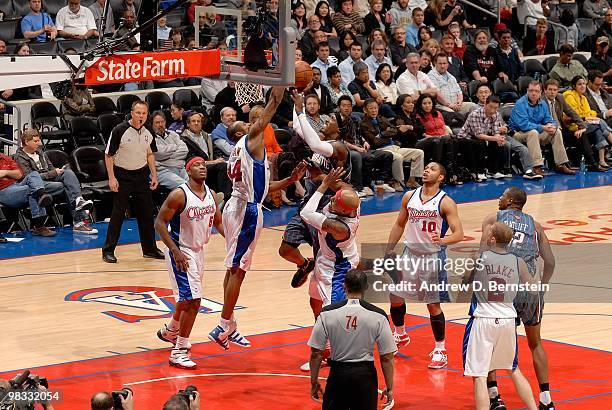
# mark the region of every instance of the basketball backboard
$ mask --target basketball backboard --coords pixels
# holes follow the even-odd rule
[[[265,9],[257,12],[253,10],[246,12],[238,9],[208,6],[198,6],[195,11],[194,32],[200,34],[195,36],[196,46],[201,47],[215,47],[217,43],[222,50],[220,79],[259,84],[271,86],[280,85],[288,86],[294,84],[295,54],[297,39],[296,30],[290,26],[290,1],[280,0],[278,4],[278,9],[276,22],[271,16],[271,12]],[[244,54],[247,43],[250,38],[245,29],[245,23],[249,16],[265,20],[264,24],[271,25],[278,23],[278,38],[271,37],[272,41],[262,39],[262,44],[266,43],[265,52],[269,67],[253,71],[246,68],[244,64]]]

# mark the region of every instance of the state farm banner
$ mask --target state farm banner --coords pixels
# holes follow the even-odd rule
[[[101,58],[85,70],[85,84],[92,85],[132,82],[151,80],[211,76],[218,75],[221,67],[220,50],[209,50],[177,51],[117,54]]]

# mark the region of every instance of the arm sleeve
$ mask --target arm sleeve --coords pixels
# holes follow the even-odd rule
[[[301,218],[307,223],[312,226],[318,230],[321,230],[324,222],[326,218],[322,213],[317,212],[317,208],[321,199],[323,195],[322,193],[317,191],[313,194],[300,213]]]
[[[318,153],[326,157],[330,157],[333,153],[333,147],[330,143],[320,140],[320,138],[313,128],[311,127],[306,118],[305,114],[298,115],[294,112],[294,129],[304,140],[313,152]],[[300,131],[295,127],[295,123],[299,123]],[[298,120],[296,122],[296,115]]]

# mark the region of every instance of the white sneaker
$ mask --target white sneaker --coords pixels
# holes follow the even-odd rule
[[[448,363],[446,350],[444,349],[435,348],[429,355],[431,358],[431,363],[427,366],[431,369],[440,369],[446,367]]]
[[[174,348],[171,352],[169,359],[169,364],[172,366],[184,369],[195,369],[198,365],[190,359],[187,349],[180,349]]]
[[[366,193],[367,196],[373,196],[374,194],[373,190],[369,187],[364,187],[362,191]]]
[[[385,183],[386,184],[382,184],[382,187],[385,192],[390,193],[395,192],[395,189],[389,185]]]
[[[85,209],[89,210],[93,209],[93,202],[90,200],[86,200],[82,197],[78,197],[75,202],[75,210],[78,211]]]
[[[406,345],[410,344],[411,340],[408,334],[406,333],[405,333],[401,335],[395,332],[393,334],[394,340],[396,344],[398,349],[401,347],[408,346]]]
[[[159,328],[157,333],[157,337],[162,341],[170,343],[174,346],[176,343],[179,333],[178,329],[174,331],[169,328],[165,323],[160,330]],[[189,351],[192,347],[191,343],[188,340],[186,348]]]
[[[499,172],[497,172],[491,176],[493,177],[491,178],[496,179],[500,179],[505,177],[505,175]]]
[[[477,173],[476,180],[478,182],[482,182],[487,180],[486,174],[480,173],[478,175]]]
[[[98,229],[94,228],[82,221],[73,225],[73,230],[72,228],[73,233],[83,234],[90,235],[94,235],[98,233]]]

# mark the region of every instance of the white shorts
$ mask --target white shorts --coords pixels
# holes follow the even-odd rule
[[[430,290],[433,287],[438,285],[442,286],[447,283],[447,274],[444,268],[446,257],[445,251],[442,250],[436,253],[420,255],[420,254],[411,253],[407,246],[402,254],[403,260],[407,261],[408,268],[398,272],[398,276],[397,280],[403,284],[410,285],[405,287],[406,290],[394,290],[391,294],[407,300],[424,302],[429,304],[433,303],[450,302],[450,296],[446,290],[441,291],[436,289]]]
[[[466,326],[463,343],[464,376],[486,377],[491,370],[501,369],[512,370],[516,369],[518,365],[518,351],[515,318],[509,318],[497,319],[493,318],[471,317]]]
[[[314,299],[323,301],[323,307],[343,300],[347,298],[343,287],[346,274],[351,268],[351,264],[347,261],[337,264],[333,261],[321,258],[317,258],[313,275],[310,276],[309,291],[309,296]]]
[[[239,268],[246,272],[250,268],[257,241],[263,225],[263,216],[260,204],[246,202],[235,197],[231,197],[225,205],[222,216],[222,222],[225,234],[226,250],[225,266],[228,268]]]
[[[179,249],[187,256],[189,265],[187,272],[179,271],[174,262],[171,252],[166,247],[164,250],[165,258],[168,270],[170,281],[176,301],[179,302],[187,300],[202,299],[203,287],[202,283],[204,272],[204,254],[203,250],[197,251],[185,247]]]

